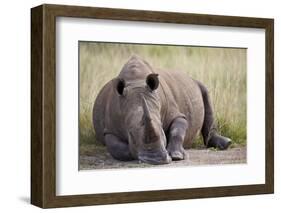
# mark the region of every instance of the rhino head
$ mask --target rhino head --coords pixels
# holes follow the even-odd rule
[[[135,80],[127,80],[127,81],[120,77],[116,79],[116,87],[115,87],[120,99],[120,109],[125,127],[130,151],[134,158],[146,163],[155,164],[166,164],[171,162],[171,159],[166,149],[166,145],[167,143],[165,134],[163,129],[160,115],[161,105],[158,91],[159,83],[158,74],[154,73],[146,73],[144,78]]]

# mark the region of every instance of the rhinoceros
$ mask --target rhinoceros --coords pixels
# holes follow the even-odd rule
[[[222,150],[227,149],[231,142],[229,138],[219,135],[217,131],[210,99],[208,92],[205,86],[198,81],[193,79],[186,73],[181,71],[156,69],[139,56],[133,55],[125,64],[117,77],[105,84],[98,94],[93,107],[93,123],[97,141],[105,145],[113,158],[123,161],[138,160],[141,162],[152,164],[166,164],[175,161],[185,159],[188,153],[185,149],[189,148],[197,135],[201,132],[205,147],[214,147]]]

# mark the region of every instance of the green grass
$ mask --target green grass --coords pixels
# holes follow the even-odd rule
[[[219,132],[223,135],[229,137],[233,140],[233,145],[246,145],[246,49],[217,48],[195,47],[169,46],[120,44],[79,42],[80,58],[80,144],[91,144],[96,143],[92,122],[92,109],[96,96],[105,83],[117,76],[123,66],[132,54],[136,54],[148,61],[153,67],[177,69],[187,73],[194,78],[204,83],[207,87],[209,91],[214,109]],[[200,137],[195,144],[202,143]]]

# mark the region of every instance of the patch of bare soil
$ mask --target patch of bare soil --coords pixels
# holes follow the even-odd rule
[[[233,164],[239,164],[246,163],[247,155],[246,147],[238,147],[227,149],[229,150],[220,151],[213,149],[190,149],[186,150],[187,154],[187,159],[180,161],[173,161],[172,163],[164,165],[152,165],[140,162],[136,160],[127,162],[119,161],[115,159],[107,152],[106,147],[101,146],[89,145],[83,145],[80,149],[79,170],[104,169],[130,168],[158,167],[175,167],[203,165]]]

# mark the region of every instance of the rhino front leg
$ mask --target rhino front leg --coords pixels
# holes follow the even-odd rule
[[[130,152],[128,144],[119,139],[118,137],[112,134],[106,134],[105,137],[105,144],[109,153],[113,156],[112,157],[118,160],[123,161],[128,161],[133,160],[133,157]]]
[[[184,159],[186,155],[183,145],[184,140],[188,126],[187,120],[181,117],[180,117],[178,118],[177,118],[173,121],[169,130],[168,143],[167,150],[173,161],[174,160],[182,160]]]

